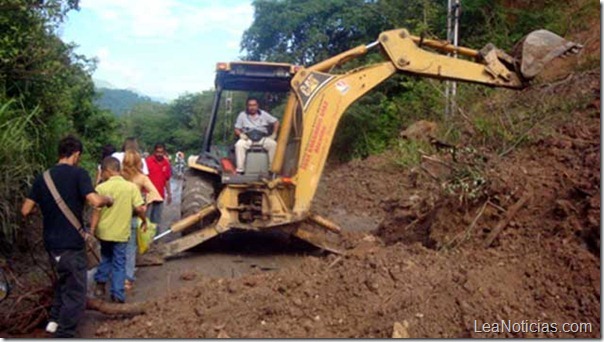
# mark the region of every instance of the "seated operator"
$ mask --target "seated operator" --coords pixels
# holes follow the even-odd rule
[[[276,137],[279,126],[279,121],[269,113],[259,109],[259,104],[256,98],[251,97],[246,100],[246,111],[242,111],[238,116],[235,125],[235,134],[240,138],[235,145],[236,159],[236,172],[242,174],[244,170],[246,151],[251,147],[253,143],[257,143],[267,150],[269,157],[269,162],[272,163],[277,145],[276,141]],[[272,135],[268,136],[268,126],[273,125]],[[257,133],[261,133],[262,139],[257,140]],[[252,131],[256,131],[253,135]],[[252,135],[252,137],[245,133]]]

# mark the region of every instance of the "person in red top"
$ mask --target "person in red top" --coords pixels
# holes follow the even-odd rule
[[[170,163],[166,157],[165,145],[161,143],[156,143],[153,154],[146,158],[146,161],[149,172],[149,178],[160,194],[168,205],[171,203],[171,190],[170,185],[171,171],[171,167]],[[151,222],[155,223],[159,225],[161,218],[163,206],[163,202],[153,202],[149,207],[147,214]],[[158,233],[160,233],[158,227]]]

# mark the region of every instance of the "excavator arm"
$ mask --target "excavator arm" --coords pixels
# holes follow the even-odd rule
[[[339,120],[348,107],[362,96],[397,72],[438,79],[476,83],[494,87],[521,89],[541,70],[548,61],[564,53],[577,52],[582,46],[567,41],[550,32],[541,30],[528,36],[523,40],[524,46],[517,49],[525,60],[518,60],[489,44],[480,51],[451,45],[433,40],[426,40],[411,35],[404,29],[383,32],[377,41],[369,45],[357,47],[312,66],[299,70],[292,80],[292,94],[288,100],[278,141],[278,145],[271,171],[277,173],[282,170],[287,145],[292,136],[300,141],[297,170],[291,181],[296,185],[293,215],[302,218],[308,216]],[[344,74],[330,74],[334,67],[365,54],[371,49],[380,46],[386,58],[384,62],[356,69]],[[292,135],[292,127],[297,122],[296,115],[301,115],[302,128],[297,130],[299,135]],[[452,53],[473,58],[469,60],[449,56],[442,53]],[[541,59],[533,58],[534,51],[539,51]],[[531,70],[524,76],[522,70]],[[423,47],[427,47],[437,52],[429,51]]]

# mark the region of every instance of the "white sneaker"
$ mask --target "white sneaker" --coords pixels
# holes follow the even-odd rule
[[[58,324],[56,322],[50,321],[47,325],[45,329],[47,333],[55,333],[58,327]]]

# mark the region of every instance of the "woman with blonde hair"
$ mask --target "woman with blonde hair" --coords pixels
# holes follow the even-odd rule
[[[133,149],[125,150],[121,174],[125,179],[134,183],[142,191],[144,190],[146,193],[144,197],[146,206],[157,201],[161,202],[163,199],[151,181],[146,175],[142,173],[142,159],[139,153]],[[134,273],[136,261],[137,245],[137,227],[138,223],[136,217],[133,217],[132,221],[130,238],[128,242],[126,261],[126,279],[125,288],[128,290],[132,289],[135,280]]]

